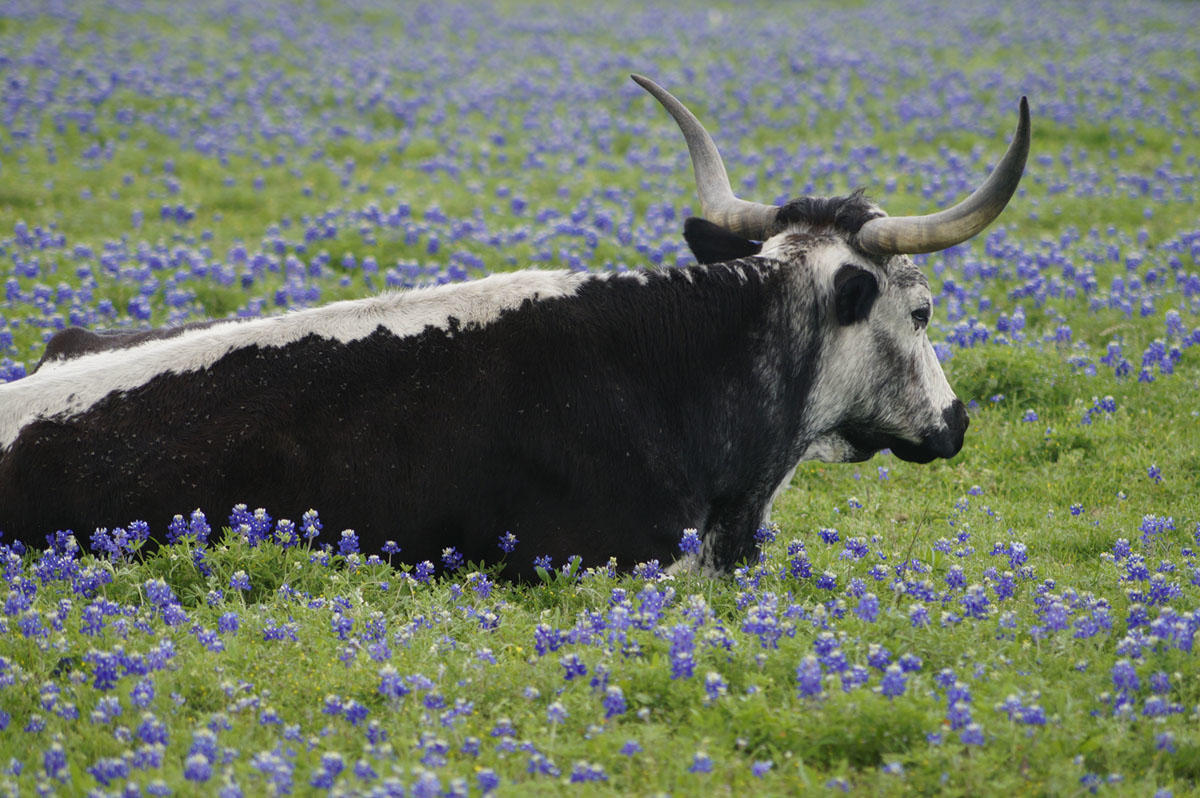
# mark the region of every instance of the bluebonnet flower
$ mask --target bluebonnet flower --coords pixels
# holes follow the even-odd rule
[[[367,759],[360,758],[355,763],[353,770],[355,777],[364,782],[370,782],[378,779],[378,774]]]
[[[631,757],[638,753],[642,752],[643,748],[639,742],[630,738],[624,743],[618,753],[628,757]]]
[[[275,543],[283,548],[290,548],[299,545],[299,536],[296,529],[295,523],[288,519],[280,519],[276,522],[274,531],[270,538]]]
[[[879,605],[878,598],[872,593],[867,593],[862,596],[855,608],[854,612],[856,616],[865,621],[874,623],[877,620],[879,612]]]
[[[555,777],[559,776],[560,772],[554,762],[542,753],[537,751],[533,751],[527,765],[527,772]]]
[[[184,777],[186,780],[200,783],[206,782],[212,777],[212,766],[210,760],[204,756],[199,754],[194,754],[186,758],[184,765]]]
[[[811,564],[808,557],[803,543],[799,541],[793,541],[788,544],[787,553],[789,561],[788,569],[791,576],[796,579],[806,579],[812,576]]]
[[[517,537],[510,531],[503,533],[499,538],[499,547],[504,554],[511,554],[519,542]]]
[[[312,775],[310,781],[311,786],[328,790],[332,788],[337,777],[344,769],[345,765],[343,757],[338,752],[328,752],[321,755],[320,766]]]
[[[868,664],[877,669],[884,670],[891,662],[892,656],[890,651],[885,647],[879,644],[873,643],[868,644]]]
[[[480,599],[487,599],[490,595],[495,583],[484,573],[474,572],[468,576],[468,582],[473,590]]]
[[[985,744],[985,740],[982,728],[978,723],[973,722],[960,730],[960,741],[965,745],[974,745],[981,746]]]
[[[166,626],[176,626],[188,622],[189,618],[187,614],[180,605],[176,603],[172,603],[163,608],[163,620]]]
[[[211,530],[205,515],[200,509],[196,509],[191,514],[188,527],[188,532],[199,544],[203,544],[207,543]]]
[[[627,706],[623,692],[620,687],[613,685],[609,685],[606,689],[604,698],[602,704],[605,711],[605,719],[611,718],[626,712]]]
[[[338,545],[338,553],[343,556],[348,556],[351,554],[359,553],[359,543],[357,535],[353,529],[344,529],[341,533]]]
[[[683,531],[682,537],[678,545],[682,553],[686,555],[698,555],[700,551],[701,543],[697,530],[694,528],[688,528]]]
[[[1146,698],[1142,712],[1143,716],[1148,717],[1159,717],[1167,715],[1171,709],[1163,697],[1155,695]]]
[[[1144,545],[1149,545],[1165,532],[1175,530],[1175,523],[1173,517],[1162,517],[1151,514],[1146,514],[1143,518],[1139,528],[1142,533],[1142,541]]]
[[[854,665],[841,673],[840,677],[842,690],[847,693],[852,691],[867,684],[870,678],[869,671],[864,667],[860,665]]]
[[[301,518],[300,526],[304,539],[310,541],[318,537],[323,527],[317,511],[313,509],[309,509]]]
[[[947,720],[952,730],[959,730],[964,728],[972,722],[972,716],[970,706],[967,700],[952,700],[948,699]]]
[[[1149,590],[1145,598],[1145,603],[1150,606],[1165,604],[1182,595],[1180,587],[1175,582],[1168,582],[1162,573],[1156,573],[1151,577]]]
[[[108,787],[114,782],[129,777],[129,765],[121,758],[101,758],[86,770],[103,786]]]
[[[761,646],[765,648],[777,648],[779,639],[783,633],[777,615],[778,599],[773,593],[767,592],[760,595],[759,602],[749,608],[746,618],[742,626],[742,631],[757,635],[760,641]]]
[[[496,790],[500,784],[500,778],[492,768],[483,768],[477,772],[476,777],[480,791],[486,795]]]
[[[711,702],[716,700],[727,693],[728,685],[718,672],[710,671],[705,675],[705,681],[706,701]]]
[[[576,783],[599,782],[607,781],[607,775],[602,766],[597,764],[580,761],[575,763],[569,778],[570,783]]]
[[[1128,659],[1123,659],[1116,662],[1112,669],[1112,677],[1115,687],[1119,690],[1136,691],[1140,685],[1140,681],[1132,664]]]
[[[272,531],[272,517],[262,508],[256,508],[246,521],[245,525],[249,527],[246,537],[252,545],[256,546],[264,541],[269,539]],[[231,524],[232,528],[237,529],[238,527]]]
[[[67,767],[67,756],[61,743],[55,742],[43,752],[43,769],[47,778],[53,779],[61,783],[66,783],[70,781],[70,773]]]
[[[546,653],[555,651],[563,644],[564,640],[560,631],[544,623],[540,623],[534,630],[534,639],[535,649],[539,656],[545,656]]]
[[[119,699],[114,696],[109,695],[107,696],[102,696],[98,699],[90,717],[91,722],[95,724],[107,724],[122,714],[123,709]]]
[[[232,634],[237,632],[239,627],[239,618],[236,612],[229,611],[222,614],[218,620],[218,631],[224,634]]]
[[[414,569],[414,577],[415,581],[421,584],[428,584],[435,568],[432,562],[426,560],[417,564]]]
[[[1163,481],[1161,470],[1157,465],[1152,464],[1147,468],[1148,477],[1157,484]]]
[[[94,668],[93,675],[93,688],[99,690],[109,690],[116,686],[119,676],[118,672],[119,660],[112,653],[96,651],[85,655],[84,660],[92,663]]]
[[[694,628],[689,624],[676,624],[666,631],[666,635],[671,644],[669,653],[670,657],[672,679],[683,678],[691,678],[694,672],[695,663],[693,655],[694,649]]]
[[[166,539],[169,544],[174,544],[180,540],[189,533],[188,525],[182,515],[176,513],[168,525]]]
[[[903,695],[908,683],[908,679],[905,675],[904,668],[894,664],[888,666],[880,682],[880,689],[883,695],[892,698]]]
[[[713,763],[710,756],[704,752],[695,752],[692,762],[688,769],[689,772],[695,774],[703,774],[710,773],[713,768]]]
[[[229,585],[231,589],[246,591],[250,590],[250,581],[247,573],[243,570],[238,570],[231,576]]]
[[[909,614],[910,624],[915,628],[922,628],[927,626],[931,623],[928,610],[924,604],[919,603],[915,603],[910,606]]]
[[[567,718],[569,713],[564,705],[559,701],[555,701],[548,706],[546,712],[548,721],[553,725],[562,723]]]
[[[1150,676],[1149,681],[1150,687],[1153,692],[1159,694],[1167,694],[1170,690],[1170,679],[1167,673],[1162,671],[1157,671]]]
[[[366,717],[369,713],[369,709],[364,705],[351,698],[344,703],[344,718],[353,726],[358,726]]]
[[[838,542],[840,538],[837,528],[820,528],[818,534],[822,541],[828,544],[832,544]]]
[[[543,569],[549,572],[553,570],[552,565],[552,558],[548,555],[541,555],[534,558],[533,563],[535,569]]]
[[[560,663],[563,667],[565,672],[564,676],[564,680],[569,681],[576,677],[583,676],[587,674],[587,667],[579,658],[576,654],[571,653],[564,656],[560,659]]]
[[[143,589],[147,598],[154,606],[161,608],[171,604],[175,604],[179,602],[174,593],[164,580],[159,578],[147,580],[144,584]]]
[[[796,668],[796,678],[798,686],[800,697],[809,697],[819,695],[822,691],[822,671],[817,658],[811,655],[807,655]]]
[[[840,556],[843,559],[861,560],[869,554],[869,548],[865,539],[858,537],[851,537],[845,541],[843,551]]]

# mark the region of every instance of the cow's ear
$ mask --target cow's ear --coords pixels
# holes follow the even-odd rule
[[[835,312],[840,325],[849,325],[866,320],[879,293],[878,281],[871,272],[851,264],[844,264],[839,269],[834,278]]]
[[[698,262],[702,264],[720,263],[757,255],[761,250],[762,244],[739,236],[715,224],[701,218],[691,217],[684,222],[684,237]]]

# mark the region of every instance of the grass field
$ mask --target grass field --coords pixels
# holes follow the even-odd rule
[[[858,465],[803,464],[762,536],[761,558],[727,578],[667,577],[651,563],[622,576],[553,563],[540,585],[495,584],[494,564],[408,563],[327,530],[298,546],[273,542],[306,508],[269,508],[257,519],[180,506],[187,535],[151,555],[104,559],[80,554],[63,535],[44,553],[0,545],[0,790],[8,794],[657,794],[1190,794],[1200,789],[1200,690],[1194,638],[1200,627],[1200,204],[1200,6],[1193,3],[930,3],[706,4],[667,10],[605,2],[579,14],[554,5],[349,2],[89,3],[0,1],[0,351],[0,380],[22,379],[56,329],[138,327],[229,315],[255,315],[523,266],[604,270],[690,263],[681,224],[696,208],[688,159],[674,124],[627,76],[647,73],[687,102],[715,135],[739,194],[762,202],[863,188],[893,215],[928,212],[966,195],[1004,150],[1021,94],[1030,97],[1034,149],[1019,194],[989,232],[944,253],[921,257],[937,300],[930,336],[973,420],[963,452],[952,460],[918,467],[884,455]],[[244,520],[262,542],[202,540]],[[519,545],[495,559],[538,557]]]

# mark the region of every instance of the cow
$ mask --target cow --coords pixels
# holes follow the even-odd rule
[[[521,542],[502,570],[509,579],[532,577],[534,556],[580,557],[583,565],[659,561],[721,575],[755,552],[755,534],[801,461],[858,462],[885,448],[914,463],[953,457],[963,445],[968,415],[948,384],[926,333],[933,307],[929,285],[908,254],[941,250],[974,236],[1000,214],[1018,185],[1030,144],[1027,102],[1008,151],[979,189],[960,204],[925,217],[889,217],[860,193],[764,206],[735,197],[713,139],[679,101],[648,78],[633,76],[678,122],[691,154],[704,217],[686,220],[684,234],[699,263],[683,267],[607,273],[537,270],[496,273],[473,281],[387,293],[266,318],[216,321],[158,332],[99,335],[67,330],[32,375],[0,387],[0,531],[34,545],[50,532],[146,520],[158,534],[175,514],[196,507],[221,510],[242,502],[292,516],[316,506],[327,529],[354,528],[365,551],[395,540],[406,562],[435,561],[448,546],[472,561],[498,560],[497,539],[511,532]],[[678,543],[685,528],[698,530],[699,550],[682,559]]]

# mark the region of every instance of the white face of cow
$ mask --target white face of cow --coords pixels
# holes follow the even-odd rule
[[[926,332],[933,308],[927,280],[907,255],[892,256],[883,266],[853,249],[841,236],[782,234],[765,242],[761,255],[797,265],[796,279],[809,286],[825,320],[817,375],[809,395],[804,426],[816,436],[801,458],[838,462],[862,460],[887,447],[902,459],[919,462],[952,457],[960,450],[968,423],[967,413],[947,382]]]

